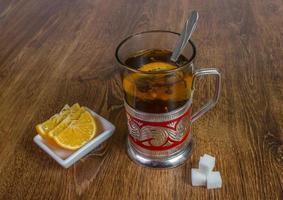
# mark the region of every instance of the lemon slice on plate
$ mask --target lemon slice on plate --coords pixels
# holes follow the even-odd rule
[[[46,121],[36,126],[36,130],[48,144],[70,150],[75,150],[79,148],[85,144],[94,137],[96,132],[97,128],[95,121],[93,117],[86,109],[82,107],[77,103],[70,107],[67,105],[59,112],[61,113],[56,114]]]
[[[69,112],[69,114],[58,124],[51,130],[45,134],[50,138],[53,138],[61,132],[71,124],[73,120],[78,120],[80,116],[83,112],[85,112],[86,111],[82,108],[80,108],[75,112]]]
[[[63,148],[71,150],[75,150],[79,148],[85,144],[95,136],[96,131],[97,127],[93,117],[88,111],[84,111],[77,120],[72,120],[72,122],[62,129],[61,128],[56,134],[52,135],[51,136],[58,145]]]
[[[61,111],[59,112],[61,113],[56,114],[46,121],[40,124],[36,125],[36,131],[44,138],[48,137],[47,136],[47,133],[53,129],[61,122],[71,113],[75,113],[80,110],[80,105],[77,103],[70,107],[68,106],[70,105],[65,105]]]

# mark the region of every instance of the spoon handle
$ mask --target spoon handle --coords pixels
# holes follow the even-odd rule
[[[178,59],[183,50],[186,46],[190,38],[196,27],[197,21],[199,16],[197,11],[193,11],[189,19],[186,21],[185,26],[180,36],[176,46],[171,56],[171,61],[176,62]]]

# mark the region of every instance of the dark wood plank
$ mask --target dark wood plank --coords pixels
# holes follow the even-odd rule
[[[53,1],[43,0],[14,1],[2,0],[0,4],[0,147],[0,199],[236,199],[283,199],[283,193],[283,88],[282,84],[283,76],[283,4],[281,0],[261,1],[256,0],[246,1],[219,0],[203,1],[173,1],[89,0],[70,0]],[[197,57],[195,64],[197,68],[215,66],[221,69],[223,82],[221,99],[217,106],[194,124],[193,130],[195,143],[193,153],[185,165],[170,170],[154,170],[135,165],[128,158],[125,152],[125,140],[127,131],[122,99],[121,85],[114,57],[115,48],[121,39],[135,32],[154,29],[181,31],[183,23],[192,9],[198,10],[200,15],[199,23],[193,38],[197,46]],[[98,112],[116,125],[115,135],[98,149],[92,152],[69,169],[63,169],[35,145],[32,140],[35,134],[34,126],[49,117],[65,104],[76,102],[87,106]],[[220,171],[223,177],[223,189],[213,190],[190,186],[190,168],[197,165],[198,157],[204,153],[211,153],[217,157],[216,169]],[[210,93],[209,79],[198,82],[193,109],[197,109]]]

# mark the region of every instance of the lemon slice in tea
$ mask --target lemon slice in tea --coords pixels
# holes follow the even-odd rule
[[[168,63],[162,62],[154,62],[146,64],[139,68],[140,71],[147,72],[155,72],[169,70],[176,69],[176,66],[173,65]]]

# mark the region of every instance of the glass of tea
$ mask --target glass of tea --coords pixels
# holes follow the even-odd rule
[[[176,62],[172,62],[170,58],[180,34],[174,32],[157,30],[144,32],[132,35],[123,40],[118,46],[116,50],[116,58],[121,70],[121,74],[124,96],[124,102],[126,113],[129,133],[127,139],[127,152],[130,158],[135,162],[146,166],[164,168],[177,166],[185,162],[192,148],[192,142],[191,125],[194,121],[211,108],[217,103],[220,93],[221,80],[220,74],[217,69],[211,68],[193,70],[193,63],[196,53],[195,46],[191,40]],[[192,103],[194,88],[194,82],[198,76],[211,75],[215,76],[215,92],[213,98],[197,112],[192,115]]]

